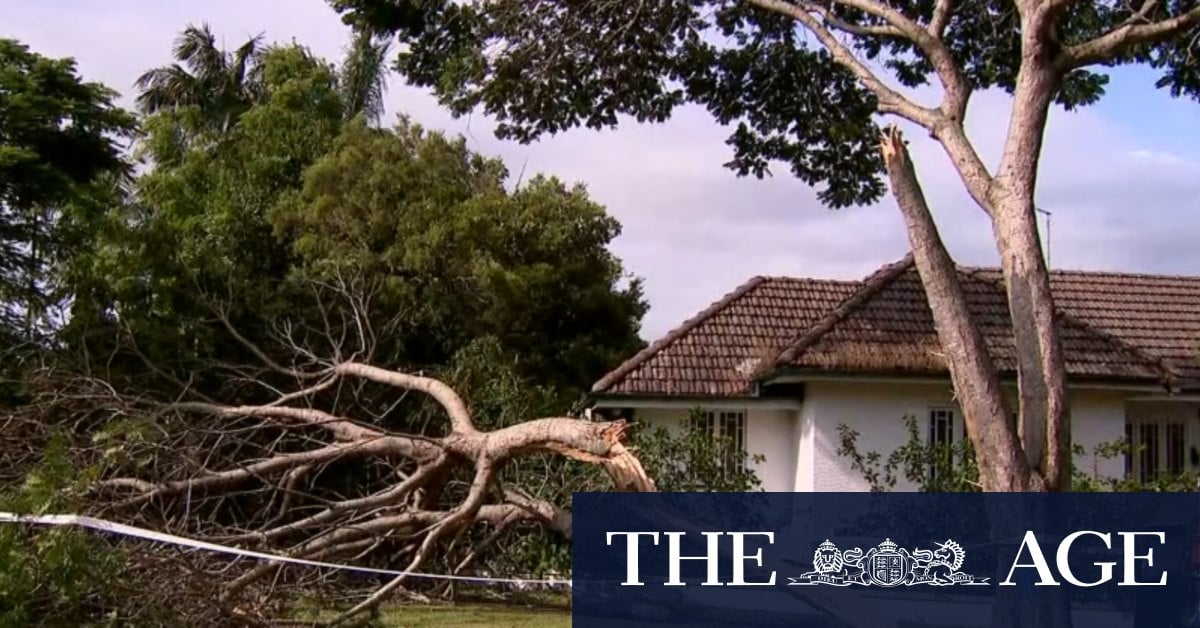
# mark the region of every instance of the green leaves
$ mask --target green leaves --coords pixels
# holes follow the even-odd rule
[[[346,22],[369,33],[393,33],[405,47],[395,66],[411,83],[431,88],[443,104],[459,115],[478,110],[498,120],[498,135],[524,142],[577,127],[608,128],[627,120],[661,123],[687,102],[706,107],[720,124],[734,126],[728,142],[734,155],[726,165],[740,175],[766,176],[774,163],[786,165],[798,179],[818,188],[821,200],[833,208],[874,202],[882,196],[881,161],[876,153],[878,103],[810,31],[789,16],[736,0],[646,0],[630,3],[505,0],[461,3],[442,0],[329,0]],[[1003,0],[961,0],[949,4],[954,8],[940,39],[971,91],[995,88],[1014,90],[1021,57],[1021,20],[1014,3]],[[786,3],[813,18],[883,81],[913,87],[929,83],[936,65],[909,37],[871,34],[870,29],[896,28],[880,17],[840,3]],[[1135,24],[1179,15],[1196,6],[1196,0],[1149,4],[1147,15],[1135,17],[1142,3],[1069,3],[1054,28],[1053,44],[1076,44],[1093,39],[1128,21]],[[1193,60],[1200,51],[1194,28],[1191,34],[1126,48],[1103,65],[1146,64],[1163,71],[1159,85],[1175,95],[1200,96],[1200,72]],[[1056,103],[1068,109],[1094,103],[1103,95],[1108,76],[1081,68],[1066,73],[1053,88]],[[925,33],[932,22],[936,2],[929,0],[870,3],[903,15]]]
[[[373,300],[380,321],[388,318],[384,313],[402,313],[400,323],[379,336],[388,338],[379,359],[419,364],[440,364],[474,338],[495,338],[506,350],[521,356],[520,372],[543,384],[579,391],[637,346],[636,322],[645,310],[638,286],[618,287],[625,277],[619,261],[605,249],[620,227],[579,188],[568,188],[557,180],[535,177],[514,193],[504,189],[507,173],[500,161],[470,153],[461,137],[453,140],[403,122],[393,130],[374,129],[361,124],[350,124],[329,153],[306,172],[303,190],[287,195],[271,214],[278,235],[291,242],[298,261],[291,277],[325,282],[352,277],[363,284],[383,287]]]
[[[695,409],[681,420],[676,429],[660,426],[643,428],[635,437],[633,442],[639,457],[649,476],[654,478],[659,490],[665,492],[744,492],[761,490],[761,481],[750,463],[761,463],[765,458],[760,455],[751,456],[738,448],[729,438],[714,436],[694,427],[696,419],[703,416],[701,410]]]
[[[858,450],[859,433],[843,424],[838,426],[840,442],[838,454],[847,459],[852,469],[863,477],[872,491],[889,491],[895,488],[898,480],[903,478],[923,492],[971,492],[980,490],[974,452],[968,440],[960,439],[948,445],[928,443],[922,436],[915,417],[905,416],[904,421],[908,440],[885,456],[879,452]],[[1132,452],[1128,441],[1099,442],[1089,450],[1077,444],[1073,447],[1072,491],[1081,492],[1135,491],[1172,492],[1196,491],[1200,486],[1196,474],[1188,469],[1177,474],[1164,473],[1140,482],[1131,477],[1110,477],[1099,474],[1098,469],[1104,461],[1124,458]],[[1090,457],[1091,468],[1077,464],[1081,457]]]
[[[72,59],[51,59],[38,55],[14,40],[0,39],[0,334],[8,348],[22,344],[27,350],[46,342],[57,322],[52,319],[52,308],[65,299],[55,275],[87,238],[87,228],[97,215],[96,206],[129,170],[121,154],[121,142],[133,132],[135,122],[131,115],[111,104],[116,93],[100,84],[86,82],[77,76]],[[9,375],[18,356],[6,355],[4,372]]]
[[[96,607],[113,602],[106,590],[121,567],[117,553],[79,529],[40,527],[9,524],[0,526],[0,626],[44,625],[47,617],[54,617],[55,621],[79,625],[95,619]],[[25,514],[56,514],[76,512],[83,492],[96,479],[97,469],[74,470],[67,450],[70,442],[66,434],[58,433],[51,437],[41,464],[27,474],[23,486],[0,489],[0,509]]]

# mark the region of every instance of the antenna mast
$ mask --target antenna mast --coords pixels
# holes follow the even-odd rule
[[[1045,215],[1046,217],[1046,234],[1045,243],[1047,268],[1049,269],[1051,262],[1051,242],[1052,238],[1051,225],[1051,219],[1052,213],[1039,207],[1034,206],[1036,211]]]

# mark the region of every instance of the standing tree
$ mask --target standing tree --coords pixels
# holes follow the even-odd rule
[[[177,63],[148,70],[136,79],[135,86],[139,91],[136,101],[141,112],[150,115],[165,111],[192,109],[197,113],[203,130],[214,132],[219,136],[227,135],[243,114],[269,97],[272,79],[264,74],[270,70],[264,64],[265,56],[280,46],[264,46],[262,34],[248,40],[231,52],[218,47],[216,36],[207,24],[197,26],[189,24],[176,38],[172,51]],[[370,122],[377,123],[383,112],[383,97],[386,87],[387,57],[391,48],[390,42],[366,31],[359,32],[345,50],[345,56],[337,73],[337,83],[346,119],[361,114]],[[305,59],[298,64],[317,61],[308,51],[298,46],[290,46],[295,50],[301,50]],[[296,70],[278,63],[281,72]]]
[[[1103,95],[1108,76],[1093,68],[1132,64],[1150,65],[1164,74],[1158,84],[1177,95],[1200,95],[1200,72],[1195,63],[1200,7],[1192,0],[1109,2],[1062,0],[884,2],[877,0],[646,0],[637,3],[494,0],[463,3],[380,0],[330,0],[354,27],[395,33],[405,46],[396,67],[414,84],[429,87],[458,115],[479,108],[499,121],[498,135],[526,142],[581,125],[596,128],[616,126],[619,114],[660,123],[685,101],[704,105],[720,123],[738,125],[729,140],[735,155],[728,165],[740,174],[766,175],[770,162],[785,162],[804,183],[822,186],[818,197],[833,208],[879,200],[885,172],[906,222],[911,245],[979,465],[984,491],[1060,490],[1069,487],[1070,451],[1064,370],[1049,279],[1036,226],[1034,201],[1038,166],[1049,108],[1055,104],[1069,108],[1093,103]],[[1001,389],[998,372],[968,311],[952,260],[940,237],[898,129],[881,133],[875,122],[880,115],[910,122],[928,132],[946,151],[970,195],[991,220],[1007,290],[1018,367],[1019,419],[1014,423]],[[998,87],[1013,95],[1003,155],[995,171],[986,167],[964,129],[968,103],[974,91]],[[934,78],[942,88],[937,105],[921,104],[889,83],[915,88]]]
[[[133,117],[111,103],[117,94],[103,85],[83,81],[76,75],[73,59],[47,59],[14,40],[0,39],[0,341],[6,354],[13,348],[43,346],[55,321],[51,309],[65,299],[55,272],[89,236],[84,225],[95,218],[98,207],[128,169],[121,155],[120,141],[131,133],[135,124]],[[4,355],[4,372],[14,364],[12,355]]]
[[[348,118],[361,114],[368,122],[377,123],[385,110],[383,100],[386,89],[387,59],[392,46],[388,39],[378,37],[368,31],[360,31],[347,47],[339,72],[340,90],[344,99],[345,114]]]
[[[140,93],[136,100],[139,108],[144,114],[153,114],[161,110],[196,107],[205,121],[217,130],[226,131],[235,123],[238,117],[259,99],[260,93],[262,38],[257,36],[248,40],[232,52],[218,49],[215,35],[206,23],[200,26],[188,25],[179,35],[174,43],[173,54],[178,63],[149,70],[139,76],[135,84]]]

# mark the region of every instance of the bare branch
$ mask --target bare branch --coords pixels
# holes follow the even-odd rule
[[[435,527],[425,538],[413,559],[404,571],[412,571],[419,567],[432,549],[445,534],[458,532],[466,521],[474,517],[481,507],[487,491],[491,485],[496,470],[487,459],[477,462],[476,473],[469,494],[458,509],[435,525]],[[408,578],[403,574],[380,588],[365,600],[329,622],[335,625],[379,605],[387,594],[398,587]]]
[[[837,17],[832,11],[825,7],[815,5],[811,7],[812,11],[821,16],[825,23],[840,31],[859,36],[865,36],[901,38],[905,37],[904,33],[893,25],[858,25],[847,22]]]
[[[166,406],[166,409],[184,412],[212,414],[218,416],[237,417],[241,416],[292,420],[303,424],[322,428],[330,432],[338,440],[345,442],[355,442],[384,436],[383,432],[356,424],[349,419],[333,415],[317,409],[275,405],[226,406],[202,402],[180,402]]]
[[[992,214],[991,202],[989,196],[993,180],[993,176],[981,159],[966,134],[962,120],[943,119],[933,131],[933,135],[939,142],[951,160],[966,189],[978,206],[988,214]]]
[[[960,122],[963,120],[970,93],[969,85],[959,66],[940,37],[940,33],[935,35],[896,9],[875,0],[834,0],[839,4],[859,10],[884,20],[902,36],[916,45],[930,61],[942,84],[944,93],[940,109],[949,117]],[[945,5],[945,20],[949,20],[949,5]]]
[[[1063,52],[1063,62],[1066,69],[1074,69],[1105,62],[1117,58],[1134,45],[1160,42],[1182,33],[1200,23],[1200,5],[1186,12],[1170,18],[1150,23],[1136,23],[1133,18],[1127,20],[1120,26],[1096,38],[1080,44],[1070,46]],[[1145,17],[1154,8],[1148,1],[1134,17]]]
[[[234,339],[246,348],[267,367],[280,373],[300,379],[308,379],[320,377],[322,373],[306,373],[295,369],[282,366],[273,360],[257,345],[239,332],[229,319],[228,314],[223,308],[214,306],[213,309],[218,319]]]
[[[928,130],[943,146],[972,197],[985,212],[991,214],[988,197],[992,176],[968,138],[964,128],[967,107],[971,93],[968,82],[941,37],[953,11],[953,0],[940,0],[929,29],[925,29],[896,10],[873,0],[834,0],[840,4],[866,12],[889,22],[886,27],[880,28],[852,25],[836,19],[827,8],[808,2],[796,4],[782,0],[747,0],[755,5],[790,16],[814,33],[838,63],[850,70],[880,100],[880,112],[894,114],[913,122]],[[843,44],[809,13],[820,16],[835,28],[858,35],[878,35],[903,37],[915,43],[931,61],[943,87],[943,99],[937,110],[921,107],[885,85]]]
[[[334,504],[322,512],[264,532],[239,536],[231,540],[248,540],[254,538],[266,540],[272,540],[306,528],[330,523],[343,513],[364,510],[397,503],[421,486],[438,470],[446,464],[447,460],[442,458],[433,463],[420,468],[406,480],[385,490],[366,497],[348,500]]]
[[[133,504],[141,503],[152,499],[187,492],[198,492],[229,487],[240,482],[289,470],[306,465],[324,462],[352,455],[394,455],[404,447],[392,437],[384,437],[348,444],[337,444],[310,451],[278,455],[256,463],[191,479],[168,482],[157,485],[139,480],[123,478],[103,481],[97,484],[97,488],[132,488],[145,492],[128,503]]]
[[[468,408],[461,397],[447,385],[435,379],[421,376],[416,376],[356,362],[345,362],[334,367],[333,371],[338,374],[355,376],[400,388],[421,391],[433,397],[445,410],[450,419],[452,431],[463,435],[477,433]]]

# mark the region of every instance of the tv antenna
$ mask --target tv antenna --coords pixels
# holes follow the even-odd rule
[[[1052,213],[1039,207],[1035,206],[1035,211],[1046,216],[1045,225],[1046,223],[1046,236],[1045,240],[1046,260],[1047,269],[1049,269],[1051,262],[1051,219]]]

